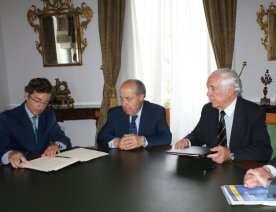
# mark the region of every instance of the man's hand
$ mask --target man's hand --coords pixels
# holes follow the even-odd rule
[[[186,139],[182,139],[176,143],[175,146],[176,149],[181,149],[189,147],[189,141]]]
[[[258,186],[268,186],[269,182],[267,181],[273,177],[272,174],[269,169],[264,166],[263,167],[254,169],[249,169],[246,173],[244,177],[244,185],[250,188],[252,188]]]
[[[59,144],[53,143],[49,145],[42,155],[43,156],[51,157],[55,157],[57,153],[61,152],[60,151],[58,145]]]
[[[24,168],[24,164],[28,163],[27,162],[26,158],[25,158],[21,152],[16,151],[12,151],[8,154],[8,158],[12,166],[12,167],[17,168]]]
[[[231,153],[229,149],[225,147],[221,146],[217,146],[209,150],[216,152],[216,153],[208,155],[207,157],[212,159],[215,162],[221,164],[225,161],[229,160],[230,155]]]
[[[121,139],[117,141],[117,148],[124,150],[128,150],[133,149],[140,147],[144,145],[144,137],[142,136],[130,135],[130,134],[128,135],[124,135]]]

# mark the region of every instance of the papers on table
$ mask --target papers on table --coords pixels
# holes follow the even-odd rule
[[[222,186],[221,187],[223,192],[227,200],[230,205],[263,205],[276,206],[276,198],[270,198],[267,196],[268,192],[268,188],[260,186],[259,187],[251,188],[246,187],[242,185],[224,185]]]
[[[100,157],[108,155],[108,153],[98,151],[89,149],[81,148],[76,148],[78,149],[73,149],[59,154],[55,157],[54,158],[44,157],[40,157],[40,158],[29,161],[28,162],[24,167],[40,171],[48,172],[51,171],[56,171],[70,165],[79,161],[82,162],[91,160]]]
[[[59,156],[63,156],[73,158],[78,160],[79,161],[83,162],[87,161],[100,157],[107,155],[109,154],[104,152],[89,149],[81,148],[77,148],[75,149],[63,152],[57,155]]]
[[[192,146],[182,149],[177,149],[173,148],[173,149],[167,151],[167,153],[172,154],[183,156],[198,157],[203,157],[209,154],[215,153],[211,151],[210,150],[210,149],[206,147],[198,146]]]

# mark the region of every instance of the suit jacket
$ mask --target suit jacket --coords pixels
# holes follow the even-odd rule
[[[276,169],[276,157],[275,157],[269,161],[268,164],[274,166]]]
[[[230,139],[230,149],[234,154],[235,160],[244,160],[265,161],[269,160],[272,154],[272,149],[269,135],[267,131],[265,120],[265,109],[252,102],[246,100],[239,97],[237,101],[234,113],[232,129]],[[219,110],[212,107],[210,102],[203,107],[200,120],[194,130],[190,134],[185,137],[190,140],[192,145],[200,146],[206,144],[206,146],[211,148],[217,146],[217,130],[219,118]]]
[[[144,101],[140,120],[138,136],[144,136],[148,142],[148,146],[166,145],[171,143],[171,139],[172,135],[166,122],[165,115],[165,110],[162,106],[148,102],[149,101]],[[129,117],[123,110],[122,106],[117,106],[119,107],[111,108],[108,113],[107,121],[103,127],[100,131],[97,137],[97,143],[103,146],[108,147],[108,143],[115,138],[120,138],[129,133],[129,126],[130,124]]]
[[[16,150],[21,152],[25,155],[29,154],[41,154],[48,147],[51,142],[57,141],[62,143],[69,147],[71,146],[69,138],[65,136],[64,132],[61,130],[59,125],[57,124],[55,115],[53,111],[46,108],[39,116],[38,122],[37,143],[35,137],[32,126],[32,123],[25,109],[25,102],[19,106],[11,110],[3,111],[5,112],[0,113],[0,161],[4,153],[10,150]]]

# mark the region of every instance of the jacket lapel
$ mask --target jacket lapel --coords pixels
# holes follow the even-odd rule
[[[143,104],[143,107],[141,113],[139,128],[138,135],[143,135],[146,130],[148,127],[148,123],[150,123],[150,120],[148,120],[151,116],[149,107],[150,109],[149,104],[150,104],[149,102],[145,100]]]
[[[26,131],[25,133],[29,136],[25,136],[32,141],[31,145],[34,145],[35,143],[35,137],[32,126],[32,123],[28,115],[26,110],[25,109],[25,103],[23,103],[19,109],[18,112],[19,112],[18,115],[19,119],[22,121],[22,125]]]
[[[230,149],[238,139],[239,140],[240,140],[239,137],[242,125],[244,124],[242,123],[243,117],[243,112],[244,108],[242,102],[240,98],[238,98],[237,101],[235,108],[232,127],[230,138]]]
[[[123,134],[128,134],[129,132],[129,127],[130,123],[129,121],[129,117],[123,110],[122,113],[119,117],[122,117],[122,126],[118,127],[121,128],[123,130]]]

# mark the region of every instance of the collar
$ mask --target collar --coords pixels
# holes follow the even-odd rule
[[[225,107],[224,111],[229,118],[234,112],[237,100],[237,96],[232,103],[226,108]],[[221,111],[220,109],[219,112]]]
[[[137,117],[138,119],[141,115],[143,107],[143,104],[139,111],[135,114],[135,115],[139,116]],[[132,117],[130,116],[129,116],[130,118]]]
[[[142,106],[136,115],[138,115],[138,117],[140,117],[142,112],[143,106],[142,104]]]
[[[30,111],[27,106],[25,102],[25,106],[24,104],[25,108],[25,109],[30,119],[34,116]],[[39,117],[38,115],[37,117]]]

